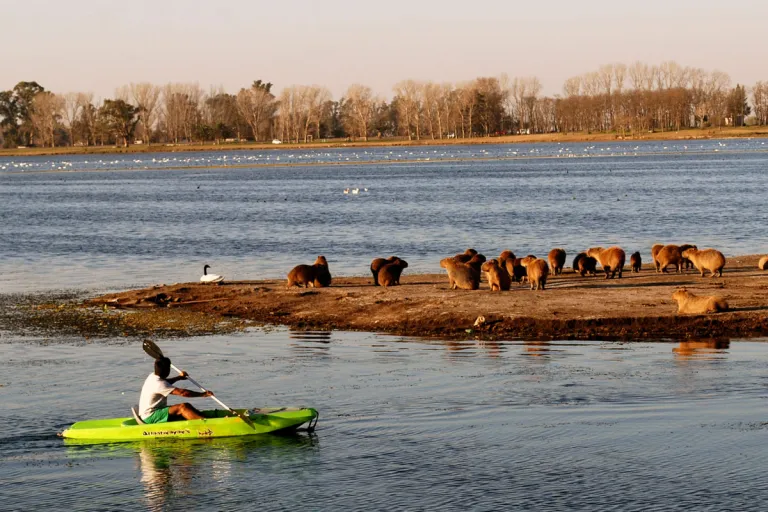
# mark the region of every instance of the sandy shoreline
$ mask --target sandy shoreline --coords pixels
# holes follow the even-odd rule
[[[407,336],[423,336],[457,339],[480,337],[486,339],[556,339],[675,340],[713,338],[748,338],[768,336],[768,272],[757,270],[758,255],[729,258],[722,278],[702,278],[695,272],[658,274],[646,267],[638,274],[624,273],[623,279],[605,280],[603,276],[581,277],[567,269],[563,275],[550,277],[546,291],[536,292],[514,284],[510,292],[490,292],[485,282],[478,291],[449,290],[446,274],[402,275],[402,286],[389,288],[373,287],[371,277],[334,277],[332,287],[316,289],[285,288],[285,280],[242,281],[226,283],[220,286],[189,283],[162,285],[100,296],[84,301],[80,307],[105,312],[104,321],[109,321],[110,311],[130,312],[138,326],[142,315],[163,313],[171,323],[182,321],[177,315],[200,315],[209,320],[242,321],[250,325],[284,325],[295,329],[367,331]],[[709,315],[679,316],[671,293],[682,285],[697,295],[718,295],[727,299],[732,309],[728,312]],[[485,321],[475,325],[481,315]]]

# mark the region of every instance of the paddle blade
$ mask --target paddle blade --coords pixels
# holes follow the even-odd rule
[[[164,356],[160,348],[151,340],[145,339],[142,345],[144,351],[154,359],[157,360]]]

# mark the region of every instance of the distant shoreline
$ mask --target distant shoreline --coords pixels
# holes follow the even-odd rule
[[[45,147],[0,149],[0,157],[111,154],[144,154],[178,152],[227,151],[256,151],[279,150],[387,147],[421,147],[454,145],[549,143],[612,142],[633,141],[698,140],[745,138],[768,138],[768,126],[714,129],[693,129],[677,131],[646,133],[639,137],[629,136],[623,138],[615,133],[568,133],[521,135],[511,135],[496,137],[478,137],[463,139],[434,139],[410,140],[399,138],[375,139],[367,141],[349,141],[345,139],[336,139],[307,143],[224,143],[220,144],[210,143],[133,145],[126,147],[117,146],[59,147]]]

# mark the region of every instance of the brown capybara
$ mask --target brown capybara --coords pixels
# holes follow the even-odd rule
[[[455,260],[460,262],[465,263],[472,259],[478,252],[472,248],[468,248],[462,253],[456,254],[454,257]]]
[[[527,278],[530,284],[531,290],[544,290],[549,272],[549,268],[547,262],[541,259],[536,259],[530,260],[524,265],[527,271]]]
[[[512,260],[517,259],[515,255],[512,251],[508,250],[503,250],[505,251],[502,251],[498,259],[498,263],[500,267],[505,268],[506,268],[506,261],[508,260]]]
[[[506,269],[501,267],[496,259],[491,259],[482,264],[481,269],[484,272],[488,275],[488,280],[491,291],[508,291],[511,286],[511,279]]]
[[[768,256],[764,256],[759,260],[758,265],[758,269],[763,270],[768,270]]]
[[[681,273],[683,269],[683,258],[679,246],[675,245],[665,245],[658,252],[656,256],[656,261],[657,267],[662,273],[666,273],[668,265],[675,265],[676,272]]]
[[[480,274],[482,264],[486,262],[486,258],[484,255],[477,253],[470,260],[465,263],[473,268]]]
[[[681,255],[685,250],[693,248],[693,249],[697,249],[699,248],[695,245],[689,244],[684,244],[679,246]],[[693,268],[693,263],[689,260],[687,258],[683,257],[683,269],[686,270]]]
[[[691,248],[684,251],[682,256],[690,260],[700,272],[703,278],[708,269],[711,273],[711,277],[718,275],[722,278],[722,270],[725,265],[726,261],[725,257],[721,252],[714,249],[708,249],[700,250]]]
[[[327,260],[322,255],[318,257],[313,265],[299,265],[293,268],[288,274],[288,280],[287,287],[300,286],[306,287],[311,284],[314,287],[325,287],[330,286],[332,278],[328,266]]]
[[[577,270],[582,278],[588,274],[592,276],[596,276],[596,268],[598,261],[594,258],[586,255],[577,262],[578,268]]]
[[[624,250],[617,246],[613,246],[606,249],[599,247],[590,248],[586,251],[588,256],[595,258],[602,267],[606,274],[606,279],[610,278],[614,278],[617,272],[620,279],[622,277],[623,267],[626,260],[626,255]]]
[[[379,271],[378,280],[381,285],[385,287],[399,285],[400,276],[403,270],[408,267],[408,263],[406,261],[396,257],[393,261],[383,266]]]
[[[654,244],[651,249],[651,251],[652,261],[656,270],[656,272],[659,272],[659,265],[658,265],[656,257],[658,253],[664,246],[663,244]]]
[[[524,282],[527,278],[527,272],[526,267],[522,265],[522,259],[518,258],[506,260],[506,267],[507,271],[510,276],[511,280],[515,282]]]
[[[374,286],[379,286],[378,274],[380,269],[384,266],[398,259],[397,256],[391,256],[388,258],[376,258],[371,262],[370,266],[370,270],[372,274],[374,282]]]
[[[533,255],[529,254],[520,260],[520,264],[524,266],[526,266],[531,262],[537,259],[537,257]]]
[[[642,259],[639,251],[637,251],[630,256],[630,265],[633,273],[639,273],[641,269],[642,263]]]
[[[579,262],[582,258],[587,257],[586,253],[584,252],[579,252],[575,257],[573,261],[572,268],[575,273],[579,272]]]
[[[551,268],[553,274],[557,275],[561,274],[566,261],[566,253],[564,249],[560,248],[553,248],[548,254],[548,261]]]
[[[474,267],[456,260],[452,257],[442,259],[439,265],[447,270],[449,279],[449,285],[452,290],[458,288],[472,290],[477,290],[479,286],[480,278],[479,270]]]
[[[726,300],[720,297],[714,296],[697,296],[683,288],[676,290],[671,297],[678,302],[678,314],[703,314],[728,311],[728,304]]]

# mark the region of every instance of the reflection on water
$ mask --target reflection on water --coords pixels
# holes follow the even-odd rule
[[[676,359],[683,360],[697,359],[702,360],[712,360],[721,359],[725,357],[730,346],[730,340],[724,339],[712,339],[710,340],[686,341],[682,341],[672,350],[676,357]]]
[[[290,330],[288,335],[290,339],[319,342],[322,343],[330,343],[331,339],[331,331],[302,331]]]

